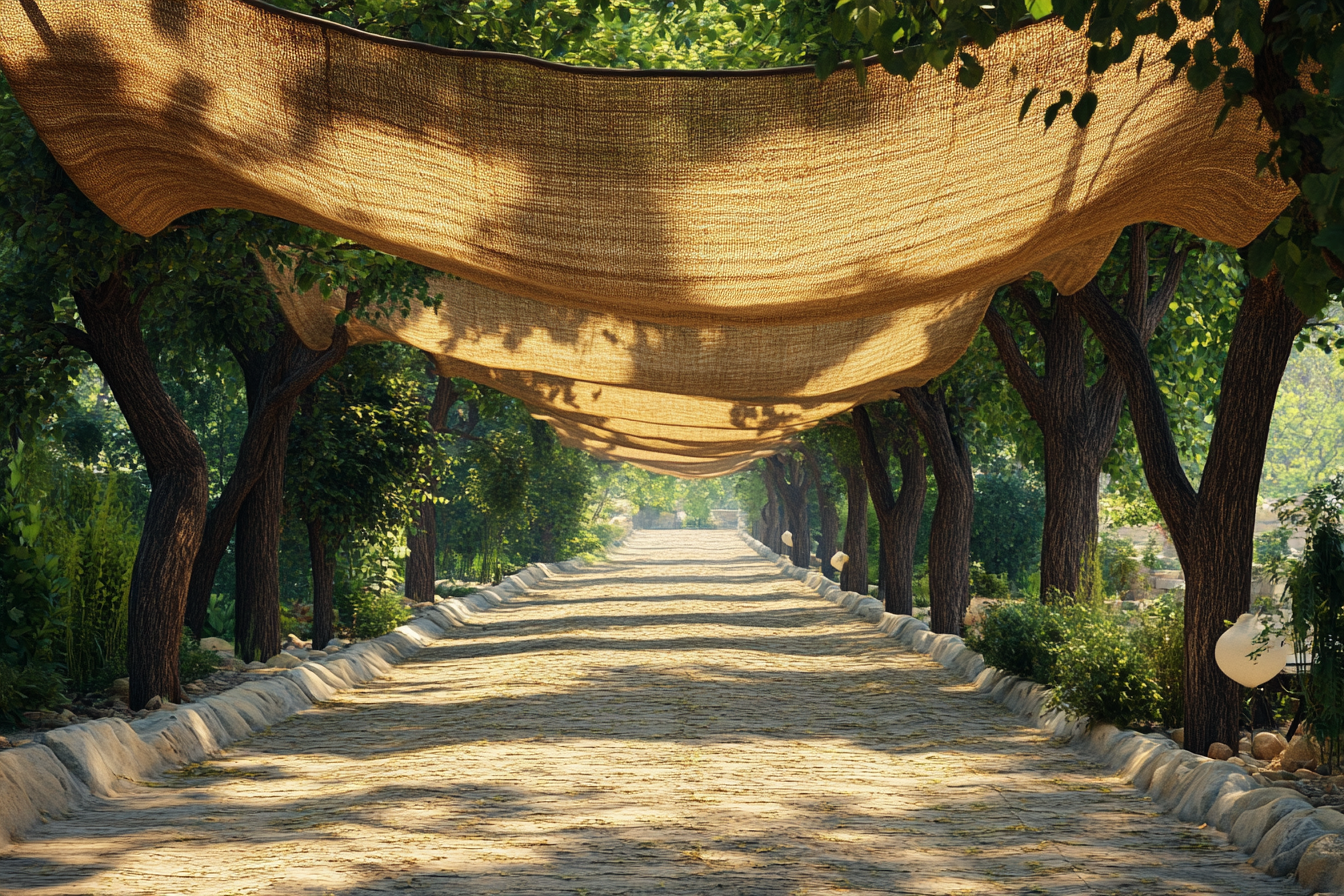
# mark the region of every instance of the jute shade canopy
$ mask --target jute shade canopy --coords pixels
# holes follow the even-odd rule
[[[521,398],[573,445],[684,475],[715,475],[760,455],[828,415],[938,374],[964,352],[996,287],[1040,270],[1067,294],[1088,282],[1125,224],[1160,220],[1236,246],[1250,241],[1292,198],[1281,182],[1255,176],[1254,159],[1269,139],[1247,107],[1213,131],[1222,95],[1171,81],[1160,40],[1140,41],[1129,61],[1083,81],[1088,40],[1049,20],[1007,35],[981,56],[987,76],[973,92],[958,87],[953,69],[904,82],[871,65],[863,88],[849,69],[819,83],[810,68],[743,72],[630,72],[573,68],[504,55],[451,51],[380,38],[243,0],[0,0],[0,65],[41,136],[81,189],[123,227],[149,236],[189,211],[210,207],[246,208],[321,228],[457,276],[435,285],[446,298],[440,310],[373,322],[359,338],[402,340],[431,352],[444,373],[468,375]],[[1086,130],[1064,120],[1046,132],[1035,113],[1017,121],[1023,96],[1039,86],[1042,97],[1094,89],[1102,102]],[[325,341],[334,308],[280,286],[286,311],[305,340]]]

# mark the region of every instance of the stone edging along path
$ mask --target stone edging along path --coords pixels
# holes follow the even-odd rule
[[[386,635],[354,644],[332,656],[309,661],[260,681],[247,682],[222,693],[129,723],[119,718],[100,719],[45,732],[32,743],[0,753],[0,847],[50,818],[67,816],[91,798],[107,797],[163,772],[208,758],[233,742],[267,728],[311,706],[331,699],[338,690],[352,688],[386,674],[392,665],[410,657],[454,627],[525,592],[530,585],[561,572],[576,572],[585,564],[581,559],[552,564],[533,564],[497,585],[425,608],[416,618]]]
[[[1296,873],[1298,883],[1312,891],[1344,891],[1344,814],[1329,808],[1315,808],[1294,788],[1261,785],[1238,765],[1192,754],[1162,735],[1146,735],[1081,718],[1071,719],[1061,710],[1049,708],[1051,689],[991,667],[956,635],[937,635],[915,617],[886,613],[879,600],[844,590],[817,571],[799,568],[740,529],[748,546],[820,596],[882,631],[904,646],[924,654],[974,683],[978,690],[1026,717],[1030,724],[1076,744],[1150,795],[1154,803],[1183,821],[1210,826],[1227,835],[1230,842],[1250,854],[1252,865],[1276,877]]]

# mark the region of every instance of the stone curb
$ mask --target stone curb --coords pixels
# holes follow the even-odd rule
[[[1251,865],[1276,877],[1297,873],[1298,882],[1312,892],[1344,891],[1344,814],[1330,808],[1315,808],[1294,789],[1261,786],[1242,767],[1184,751],[1166,737],[1119,730],[1110,724],[1094,724],[1086,717],[1070,720],[1062,710],[1049,708],[1051,689],[986,665],[980,655],[966,647],[959,636],[933,633],[925,623],[910,616],[885,613],[880,601],[845,590],[816,571],[801,569],[740,529],[745,543],[781,571],[912,650],[921,652],[975,684],[976,689],[1027,718],[1032,726],[1069,739],[1148,794],[1156,804],[1182,821],[1214,827],[1250,856]]]
[[[449,598],[384,636],[355,644],[335,654],[275,674],[263,681],[249,681],[228,691],[129,723],[111,717],[46,732],[32,743],[0,753],[0,847],[51,818],[67,816],[93,798],[110,798],[166,771],[214,756],[233,742],[267,728],[332,697],[340,690],[353,688],[388,673],[392,666],[409,658],[453,628],[473,623],[472,617],[508,602],[536,583],[559,574],[578,572],[586,564],[581,559],[549,564],[532,564],[501,583],[460,598]]]

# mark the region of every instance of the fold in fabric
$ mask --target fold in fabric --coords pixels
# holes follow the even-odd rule
[[[1093,277],[1123,226],[1142,221],[1162,221],[1235,246],[1251,241],[1293,197],[1280,181],[1255,175],[1255,158],[1270,139],[1247,106],[1214,131],[1222,95],[1170,80],[1163,41],[1141,39],[1128,61],[1084,80],[1087,39],[1052,19],[1007,34],[979,56],[987,73],[975,91],[960,88],[953,68],[905,82],[870,64],[864,88],[847,69],[820,83],[809,68],[738,72],[637,72],[572,68],[505,55],[452,51],[381,38],[242,0],[0,0],[0,65],[45,142],[81,189],[123,227],[149,236],[189,211],[210,207],[244,208],[315,226],[465,279],[445,281],[443,308],[374,324],[362,338],[397,339],[430,351],[443,371],[467,375],[521,398],[573,445],[657,468],[708,475],[767,452],[829,414],[947,370],[968,345],[995,288],[1036,270],[1068,294]],[[1094,89],[1101,101],[1086,130],[1065,119],[1046,131],[1035,112],[1018,122],[1022,99],[1036,87],[1042,99]],[[331,314],[318,297],[281,297],[304,340],[325,340]]]

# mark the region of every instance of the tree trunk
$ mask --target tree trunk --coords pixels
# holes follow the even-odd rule
[[[129,593],[128,654],[131,709],[140,709],[155,695],[177,702],[183,699],[179,671],[179,653],[190,571],[202,537],[208,498],[208,468],[199,443],[163,387],[147,349],[139,323],[140,308],[118,273],[95,288],[74,292],[84,332],[70,331],[70,344],[89,353],[113,393],[144,459],[151,487],[142,535],[133,569]]]
[[[929,550],[930,622],[935,633],[959,634],[969,601],[969,550],[974,508],[974,485],[969,453],[952,412],[941,393],[930,392],[927,387],[899,389],[899,393],[927,444],[938,492],[932,523]]]
[[[315,519],[308,519],[307,525],[313,588],[313,622],[312,643],[314,647],[320,649],[326,646],[335,636],[334,589],[334,577],[336,553],[334,546],[327,545],[321,522]]]
[[[280,335],[267,352],[238,349],[233,353],[243,371],[248,394],[249,418],[232,473],[220,497],[210,511],[201,544],[191,574],[186,617],[188,625],[199,635],[204,622],[217,571],[236,527],[242,506],[261,477],[268,472],[268,454],[274,440],[287,444],[288,432],[299,394],[342,358],[349,347],[345,327],[334,329],[330,347],[322,351],[313,351],[303,346],[292,327],[286,322]]]
[[[235,654],[245,662],[267,660],[279,651],[282,634],[280,629],[279,580],[278,552],[284,496],[284,473],[287,438],[277,437],[264,458],[265,469],[243,503],[238,515],[235,542],[236,589],[235,594]],[[289,417],[284,420],[284,433],[288,430]]]
[[[437,537],[435,508],[432,498],[426,498],[421,504],[415,530],[407,536],[409,554],[407,559],[405,587],[407,597],[416,602],[433,601],[436,575],[435,560],[437,553]],[[432,432],[439,433],[445,431],[447,413],[458,397],[450,378],[438,375],[434,398],[428,413],[428,421]],[[431,494],[437,487],[437,480],[427,463],[419,472],[425,487]]]
[[[814,453],[805,447],[802,451],[815,487],[820,517],[820,537],[818,543],[818,553],[821,575],[834,581],[837,573],[831,563],[831,558],[836,551],[839,538],[839,525],[838,512],[825,483],[821,468]]]
[[[1127,384],[1134,426],[1150,490],[1163,514],[1185,573],[1185,747],[1202,756],[1213,742],[1235,744],[1239,738],[1240,686],[1222,674],[1214,660],[1214,647],[1226,624],[1249,609],[1255,511],[1267,438],[1278,387],[1297,335],[1307,320],[1286,295],[1274,274],[1267,280],[1250,280],[1232,335],[1222,377],[1219,407],[1199,490],[1194,489],[1185,474],[1143,340],[1130,322],[1120,315],[1092,284],[1081,293],[1085,315]]]
[[[421,502],[414,525],[415,531],[407,536],[409,551],[406,564],[405,587],[406,597],[415,602],[433,601],[434,597],[434,585],[436,576],[435,561],[437,535],[434,502],[428,499]]]
[[[770,550],[778,554],[783,553],[780,537],[783,530],[780,524],[781,512],[778,488],[775,481],[776,472],[768,460],[763,465],[761,474],[765,486],[766,503],[762,509],[762,543]]]
[[[850,557],[840,575],[840,585],[844,590],[867,595],[868,579],[868,519],[867,514],[869,501],[867,484],[861,466],[841,465],[840,471],[845,481],[848,504],[843,546],[842,550]]]
[[[807,499],[807,474],[796,456],[791,457],[787,463],[778,454],[768,459],[768,463],[775,465],[777,483],[780,490],[788,528],[792,535],[793,545],[789,551],[792,564],[802,568],[811,568],[812,547]]]
[[[1123,378],[1109,366],[1092,387],[1087,386],[1086,335],[1078,297],[1057,296],[1050,318],[1030,291],[1017,284],[1009,292],[1029,317],[1045,349],[1045,375],[1037,376],[1023,357],[1007,321],[991,306],[984,321],[1010,380],[1043,435],[1046,514],[1042,536],[1040,597],[1047,602],[1056,594],[1077,594],[1082,560],[1096,544],[1098,529],[1098,492],[1101,467],[1115,440],[1125,395]],[[1145,345],[1151,338],[1179,282],[1186,254],[1173,251],[1157,295],[1149,297],[1148,231],[1141,224],[1131,229],[1128,295],[1124,299],[1128,317]]]
[[[852,413],[861,461],[879,523],[879,583],[886,611],[895,614],[912,615],[914,556],[927,488],[925,456],[913,427],[907,424],[903,436],[892,440],[901,468],[900,493],[893,495],[885,455],[879,448],[876,434],[867,408],[859,406]]]

